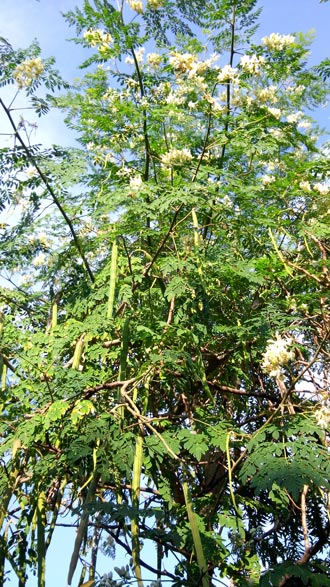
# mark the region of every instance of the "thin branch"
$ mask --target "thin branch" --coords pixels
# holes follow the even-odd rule
[[[99,528],[100,527],[110,534],[110,536],[114,539],[116,543],[120,546],[131,556],[132,554],[131,548],[124,542],[120,539],[119,539],[117,535],[108,529],[108,527],[104,524],[99,524]],[[141,560],[140,562],[141,566],[150,571],[156,575],[157,575],[157,570]],[[169,577],[176,580],[177,578],[176,576],[171,573],[165,570],[160,572],[164,576]]]
[[[60,212],[68,226],[74,241],[76,247],[83,262],[90,279],[93,283],[95,279],[86,257],[82,249],[80,242],[76,233],[72,222],[50,184],[49,180],[39,166],[35,157],[31,153],[28,147],[25,143],[11,115],[10,111],[6,106],[0,97],[0,103],[6,114],[14,131],[15,136],[18,140],[25,152],[29,161],[33,164],[44,184],[54,203]]]

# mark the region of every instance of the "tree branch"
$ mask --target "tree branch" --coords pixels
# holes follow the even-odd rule
[[[15,136],[18,140],[25,152],[29,161],[31,162],[36,169],[54,203],[60,212],[69,228],[76,247],[83,262],[90,279],[93,283],[95,281],[94,276],[82,248],[72,222],[50,184],[49,180],[39,166],[35,157],[31,153],[28,147],[25,143],[11,115],[9,108],[8,109],[0,97],[0,103],[7,116],[14,131]]]

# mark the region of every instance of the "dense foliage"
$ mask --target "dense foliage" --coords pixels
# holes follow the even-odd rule
[[[28,574],[35,569],[38,587],[44,587],[46,553],[62,517],[77,527],[67,584],[110,586],[139,584],[207,587],[230,583],[236,586],[330,585],[329,338],[329,162],[327,146],[321,143],[319,130],[308,113],[327,99],[327,60],[310,70],[306,65],[310,36],[272,34],[256,44],[258,12],[255,0],[120,1],[116,8],[106,0],[86,0],[65,16],[76,32],[76,42],[86,47],[85,75],[73,85],[66,85],[35,44],[26,50],[15,50],[3,39],[1,47],[1,83],[12,89],[11,99],[0,102],[14,139],[0,150],[1,260],[1,423],[0,584],[16,574],[19,587],[25,586]],[[53,107],[63,109],[80,146],[67,149],[57,146],[47,150],[32,143],[33,131],[28,114],[14,110],[16,96],[25,95],[40,116]],[[115,558],[122,549],[128,554],[127,565],[103,576],[98,573],[98,554]]]

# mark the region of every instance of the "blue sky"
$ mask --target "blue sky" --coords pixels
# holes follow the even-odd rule
[[[65,79],[70,80],[79,75],[77,67],[84,57],[83,49],[65,41],[74,34],[60,14],[80,4],[82,0],[1,0],[0,9],[0,35],[8,39],[15,48],[27,46],[35,37],[39,40],[44,57],[54,55],[57,61],[57,66]],[[315,30],[316,37],[310,56],[310,63],[315,64],[330,54],[329,32],[330,14],[330,2],[320,4],[318,0],[265,0],[259,4],[264,6],[257,39],[274,32],[287,34],[293,32]],[[67,571],[75,534],[71,530],[61,529],[49,551],[47,577],[47,587],[65,587]],[[40,142],[68,144],[73,138],[66,129],[59,113],[38,121],[37,141]],[[317,115],[323,125],[329,127],[330,110],[327,105],[322,112]],[[102,564],[104,573],[110,571],[114,564],[110,559]],[[36,579],[32,578],[28,583],[32,587],[35,583]],[[1,89],[2,94],[7,95],[8,89]],[[63,521],[69,523],[69,517]],[[117,561],[118,566],[124,563]],[[74,583],[76,584],[79,571]]]

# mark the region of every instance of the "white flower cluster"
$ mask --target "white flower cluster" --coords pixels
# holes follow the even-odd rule
[[[182,95],[180,92],[172,91],[166,96],[166,103],[173,106],[177,106],[183,104],[185,101],[185,95]]]
[[[227,65],[220,69],[218,76],[218,81],[221,82],[229,82],[231,81],[235,83],[238,83],[238,72],[237,68],[233,68],[232,66],[228,65]]]
[[[163,3],[163,0],[148,0],[148,6],[149,6],[153,9],[157,9],[162,7]]]
[[[279,120],[280,119],[282,114],[280,109],[279,108],[269,107],[267,109],[269,113],[277,119]]]
[[[193,54],[189,53],[184,53],[182,54],[178,52],[171,52],[171,57],[170,55],[169,61],[170,65],[172,65],[174,69],[184,73],[189,72],[197,62],[197,56]]]
[[[32,263],[36,268],[44,266],[47,264],[47,259],[45,254],[43,253],[39,253],[34,259],[32,262]]]
[[[262,42],[265,47],[270,50],[282,50],[287,47],[291,45],[295,42],[295,37],[292,35],[282,35],[278,33],[273,33],[269,36],[262,37]]]
[[[287,121],[292,124],[297,123],[301,118],[303,114],[303,112],[302,111],[298,111],[298,112],[290,114],[287,117]]]
[[[130,178],[129,187],[130,187],[130,191],[133,195],[134,194],[138,193],[141,188],[143,183],[140,175],[138,175]]]
[[[323,429],[327,429],[330,422],[330,407],[327,405],[323,405],[320,409],[315,412],[315,417],[319,426]]]
[[[306,88],[304,85],[290,85],[286,87],[286,92],[290,94],[299,95],[297,96],[302,95]]]
[[[181,149],[170,149],[170,150],[162,155],[161,156],[161,161],[163,166],[165,167],[182,166],[191,161],[193,157],[189,149],[185,148],[180,150]]]
[[[38,58],[26,60],[17,66],[13,74],[20,89],[24,87],[29,87],[33,81],[38,79],[44,70],[42,60],[38,56]]]
[[[141,47],[135,51],[135,58],[138,64],[141,65],[142,65],[144,57],[145,48],[143,47]],[[125,63],[132,65],[135,65],[135,61],[133,57],[128,56],[125,60]]]
[[[252,74],[258,75],[260,72],[261,67],[265,64],[266,60],[263,56],[258,57],[256,54],[252,54],[254,55],[245,55],[241,57],[240,62],[242,69]]]
[[[299,122],[297,126],[299,130],[300,129],[310,129],[311,127],[311,122],[310,122],[306,120],[303,120]]]
[[[263,371],[271,376],[276,377],[280,377],[281,373],[281,367],[287,363],[294,358],[294,350],[288,350],[288,348],[292,343],[292,338],[283,338],[277,333],[275,339],[269,340],[265,351],[263,354],[263,358],[262,367]]]
[[[141,0],[128,0],[128,3],[131,9],[135,11],[139,14],[141,14],[143,11],[143,4]]]
[[[260,89],[255,92],[256,97],[261,103],[270,102],[274,103],[278,102],[277,91],[278,93],[278,88],[272,85],[267,87]]]
[[[159,66],[162,60],[162,56],[159,54],[154,52],[152,53],[147,54],[147,64],[154,69],[157,69]]]
[[[319,182],[315,184],[314,183],[313,189],[322,195],[327,195],[329,191],[329,187],[327,185],[320,182]]]
[[[299,184],[299,187],[305,192],[311,192],[311,187],[310,183],[306,180],[302,180]]]
[[[46,248],[50,248],[52,244],[52,240],[48,238],[48,235],[44,232],[43,231],[29,237],[28,241],[33,244],[37,243],[42,245],[42,246]]]
[[[39,174],[35,166],[29,165],[25,170],[25,172],[27,176],[28,179],[30,179],[39,175]]]
[[[97,47],[100,54],[104,53],[108,50],[111,43],[113,43],[113,37],[108,33],[99,29],[90,29],[84,32],[84,38],[91,47]]]
[[[274,182],[275,182],[275,177],[267,174],[266,174],[262,176],[262,182],[264,186],[266,186]]]

